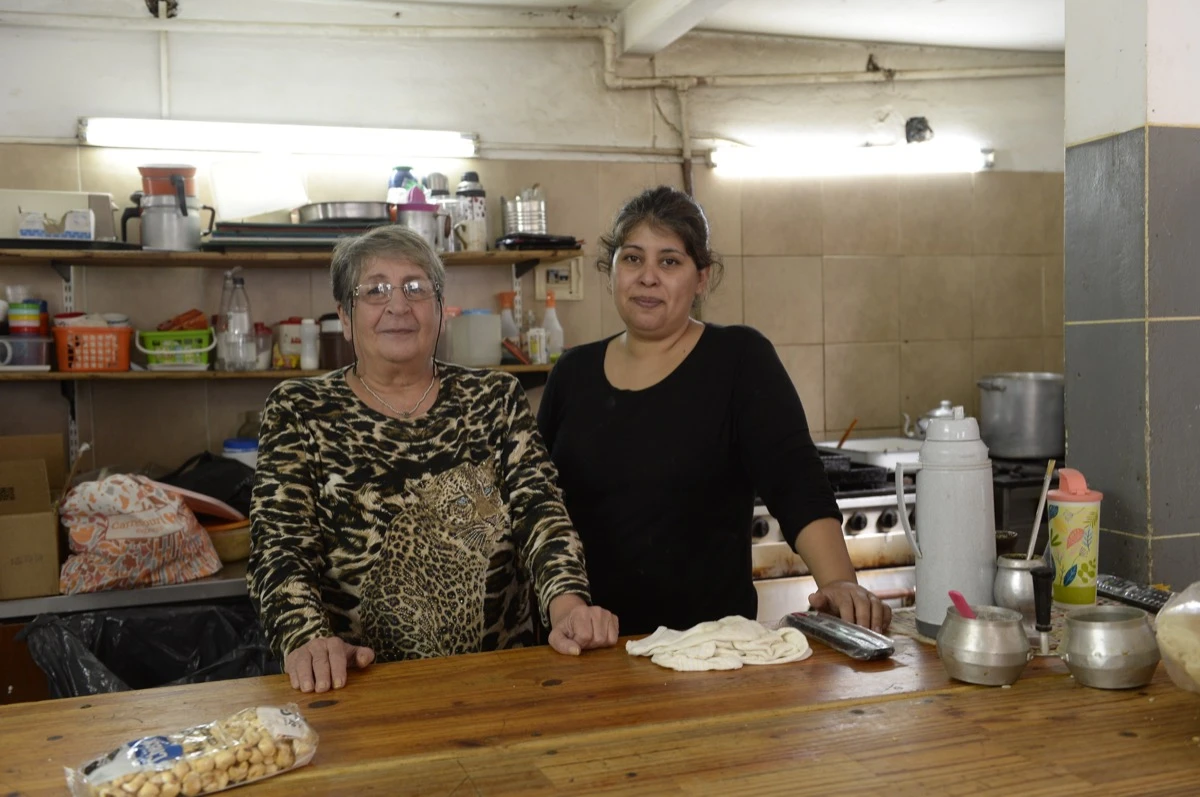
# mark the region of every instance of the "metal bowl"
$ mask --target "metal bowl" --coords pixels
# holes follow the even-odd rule
[[[1077,682],[1086,686],[1104,689],[1124,689],[1144,686],[1150,682],[1160,658],[1158,646],[1146,612],[1134,607],[1108,605],[1072,610],[1067,615],[1062,657]]]
[[[937,636],[938,653],[944,667],[951,678],[969,683],[996,686],[1012,684],[1018,679],[1033,654],[1030,644],[1022,625],[1022,617],[1019,612],[995,606],[971,606],[977,616],[974,620],[965,618],[953,607],[949,607]]]
[[[388,221],[388,207],[386,202],[358,201],[341,201],[337,202],[324,202],[305,205],[292,211],[292,222],[299,224],[315,224],[354,221],[368,222],[373,221]]]

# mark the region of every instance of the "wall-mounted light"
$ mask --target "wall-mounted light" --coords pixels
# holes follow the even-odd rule
[[[124,148],[310,154],[402,155],[406,157],[473,157],[476,153],[476,138],[469,134],[451,131],[319,126],[148,119],[84,117],[79,120],[78,140],[86,145]]]
[[[733,176],[756,177],[832,177],[836,176],[958,173],[982,171],[993,166],[994,154],[975,143],[940,139],[935,141],[885,146],[850,146],[842,147],[798,141],[785,145],[778,144],[768,147],[722,146],[713,150],[711,155],[714,166],[720,171]]]

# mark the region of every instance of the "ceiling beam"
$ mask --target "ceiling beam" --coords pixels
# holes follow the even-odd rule
[[[656,54],[689,31],[721,7],[727,4],[730,0],[635,0],[619,14],[618,25],[621,36],[621,55],[635,55],[648,56]]]

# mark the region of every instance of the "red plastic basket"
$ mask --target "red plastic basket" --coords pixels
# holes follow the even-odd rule
[[[130,367],[130,355],[131,327],[85,327],[69,326],[53,328],[56,346],[58,370],[63,371],[128,371]]]

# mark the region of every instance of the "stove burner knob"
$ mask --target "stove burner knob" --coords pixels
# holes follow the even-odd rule
[[[753,539],[758,540],[765,538],[769,534],[770,528],[769,521],[763,517],[757,517],[753,519],[751,531]]]
[[[877,528],[881,531],[885,532],[891,530],[899,523],[899,519],[897,511],[892,509],[882,511],[877,521]]]
[[[868,526],[868,518],[864,513],[858,512],[854,512],[846,522],[845,528],[848,533],[857,533],[862,531]]]

